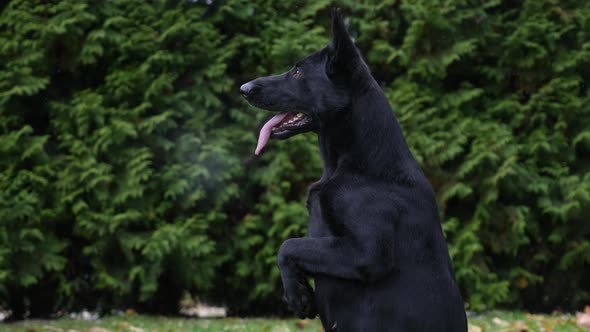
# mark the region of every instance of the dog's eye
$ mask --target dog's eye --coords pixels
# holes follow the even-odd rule
[[[294,77],[297,78],[301,78],[303,75],[301,71],[297,68],[296,68],[293,74]]]

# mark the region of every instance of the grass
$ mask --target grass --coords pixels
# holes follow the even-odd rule
[[[566,314],[544,315],[531,314],[520,312],[493,311],[486,314],[472,317],[469,318],[470,328],[470,332],[487,332],[489,331],[500,332],[585,332],[589,330],[576,326],[576,316]],[[478,326],[481,330],[474,328]]]
[[[0,322],[0,331],[5,332],[178,332],[201,332],[210,331],[221,332],[225,331],[260,332],[319,332],[323,331],[318,320],[247,319],[232,318],[222,319],[197,319],[157,317],[135,315],[125,316],[108,317],[95,321],[86,321],[67,319],[44,321],[34,320],[9,324]],[[518,312],[511,312],[495,311],[469,318],[470,332],[515,332],[522,331],[531,332],[535,331],[554,332],[583,332],[588,331],[575,325],[575,317],[571,315],[534,315]]]
[[[301,320],[261,319],[256,318],[250,319],[229,318],[223,319],[199,319],[158,317],[135,315],[131,316],[108,317],[95,321],[86,321],[67,319],[62,319],[51,321],[41,321],[33,320],[20,323],[8,324],[0,324],[0,331],[5,332],[119,332],[197,332],[211,331],[220,332],[224,331],[265,332],[311,331],[316,332],[322,329],[319,321]]]

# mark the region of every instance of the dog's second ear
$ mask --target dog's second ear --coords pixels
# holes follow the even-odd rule
[[[350,36],[347,31],[341,12],[340,8],[332,8],[332,39],[328,47],[328,51],[329,57],[326,66],[326,73],[330,76],[336,76],[339,74],[351,74],[356,66],[358,65],[360,58],[355,46],[352,41]]]

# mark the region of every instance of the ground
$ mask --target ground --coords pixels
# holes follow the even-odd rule
[[[0,323],[0,331],[5,332],[178,332],[232,331],[253,332],[323,332],[318,320],[245,319],[234,318],[220,319],[201,319],[154,317],[135,315],[123,315],[104,318],[96,321],[86,321],[67,319],[62,319],[50,321],[40,321],[34,320],[12,324]],[[470,332],[531,332],[535,331],[552,332],[584,332],[588,330],[577,327],[575,316],[562,314],[548,315],[534,315],[525,313],[493,311],[482,315],[474,315],[469,318]]]

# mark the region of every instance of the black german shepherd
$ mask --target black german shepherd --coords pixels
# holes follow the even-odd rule
[[[286,301],[299,317],[314,318],[318,313],[326,331],[353,331],[357,332],[412,331],[467,332],[467,323],[462,298],[455,281],[446,243],[441,228],[435,196],[431,186],[412,155],[386,97],[348,35],[339,9],[332,10],[332,42],[325,48],[312,54],[281,75],[259,78],[241,86],[242,95],[253,105],[276,113],[262,128],[256,150],[258,155],[270,137],[284,139],[300,133],[311,131],[317,133],[324,166],[321,179],[310,186],[307,204],[309,212],[309,237],[288,239],[279,249],[278,260]],[[315,290],[309,285],[309,278],[315,278]]]

